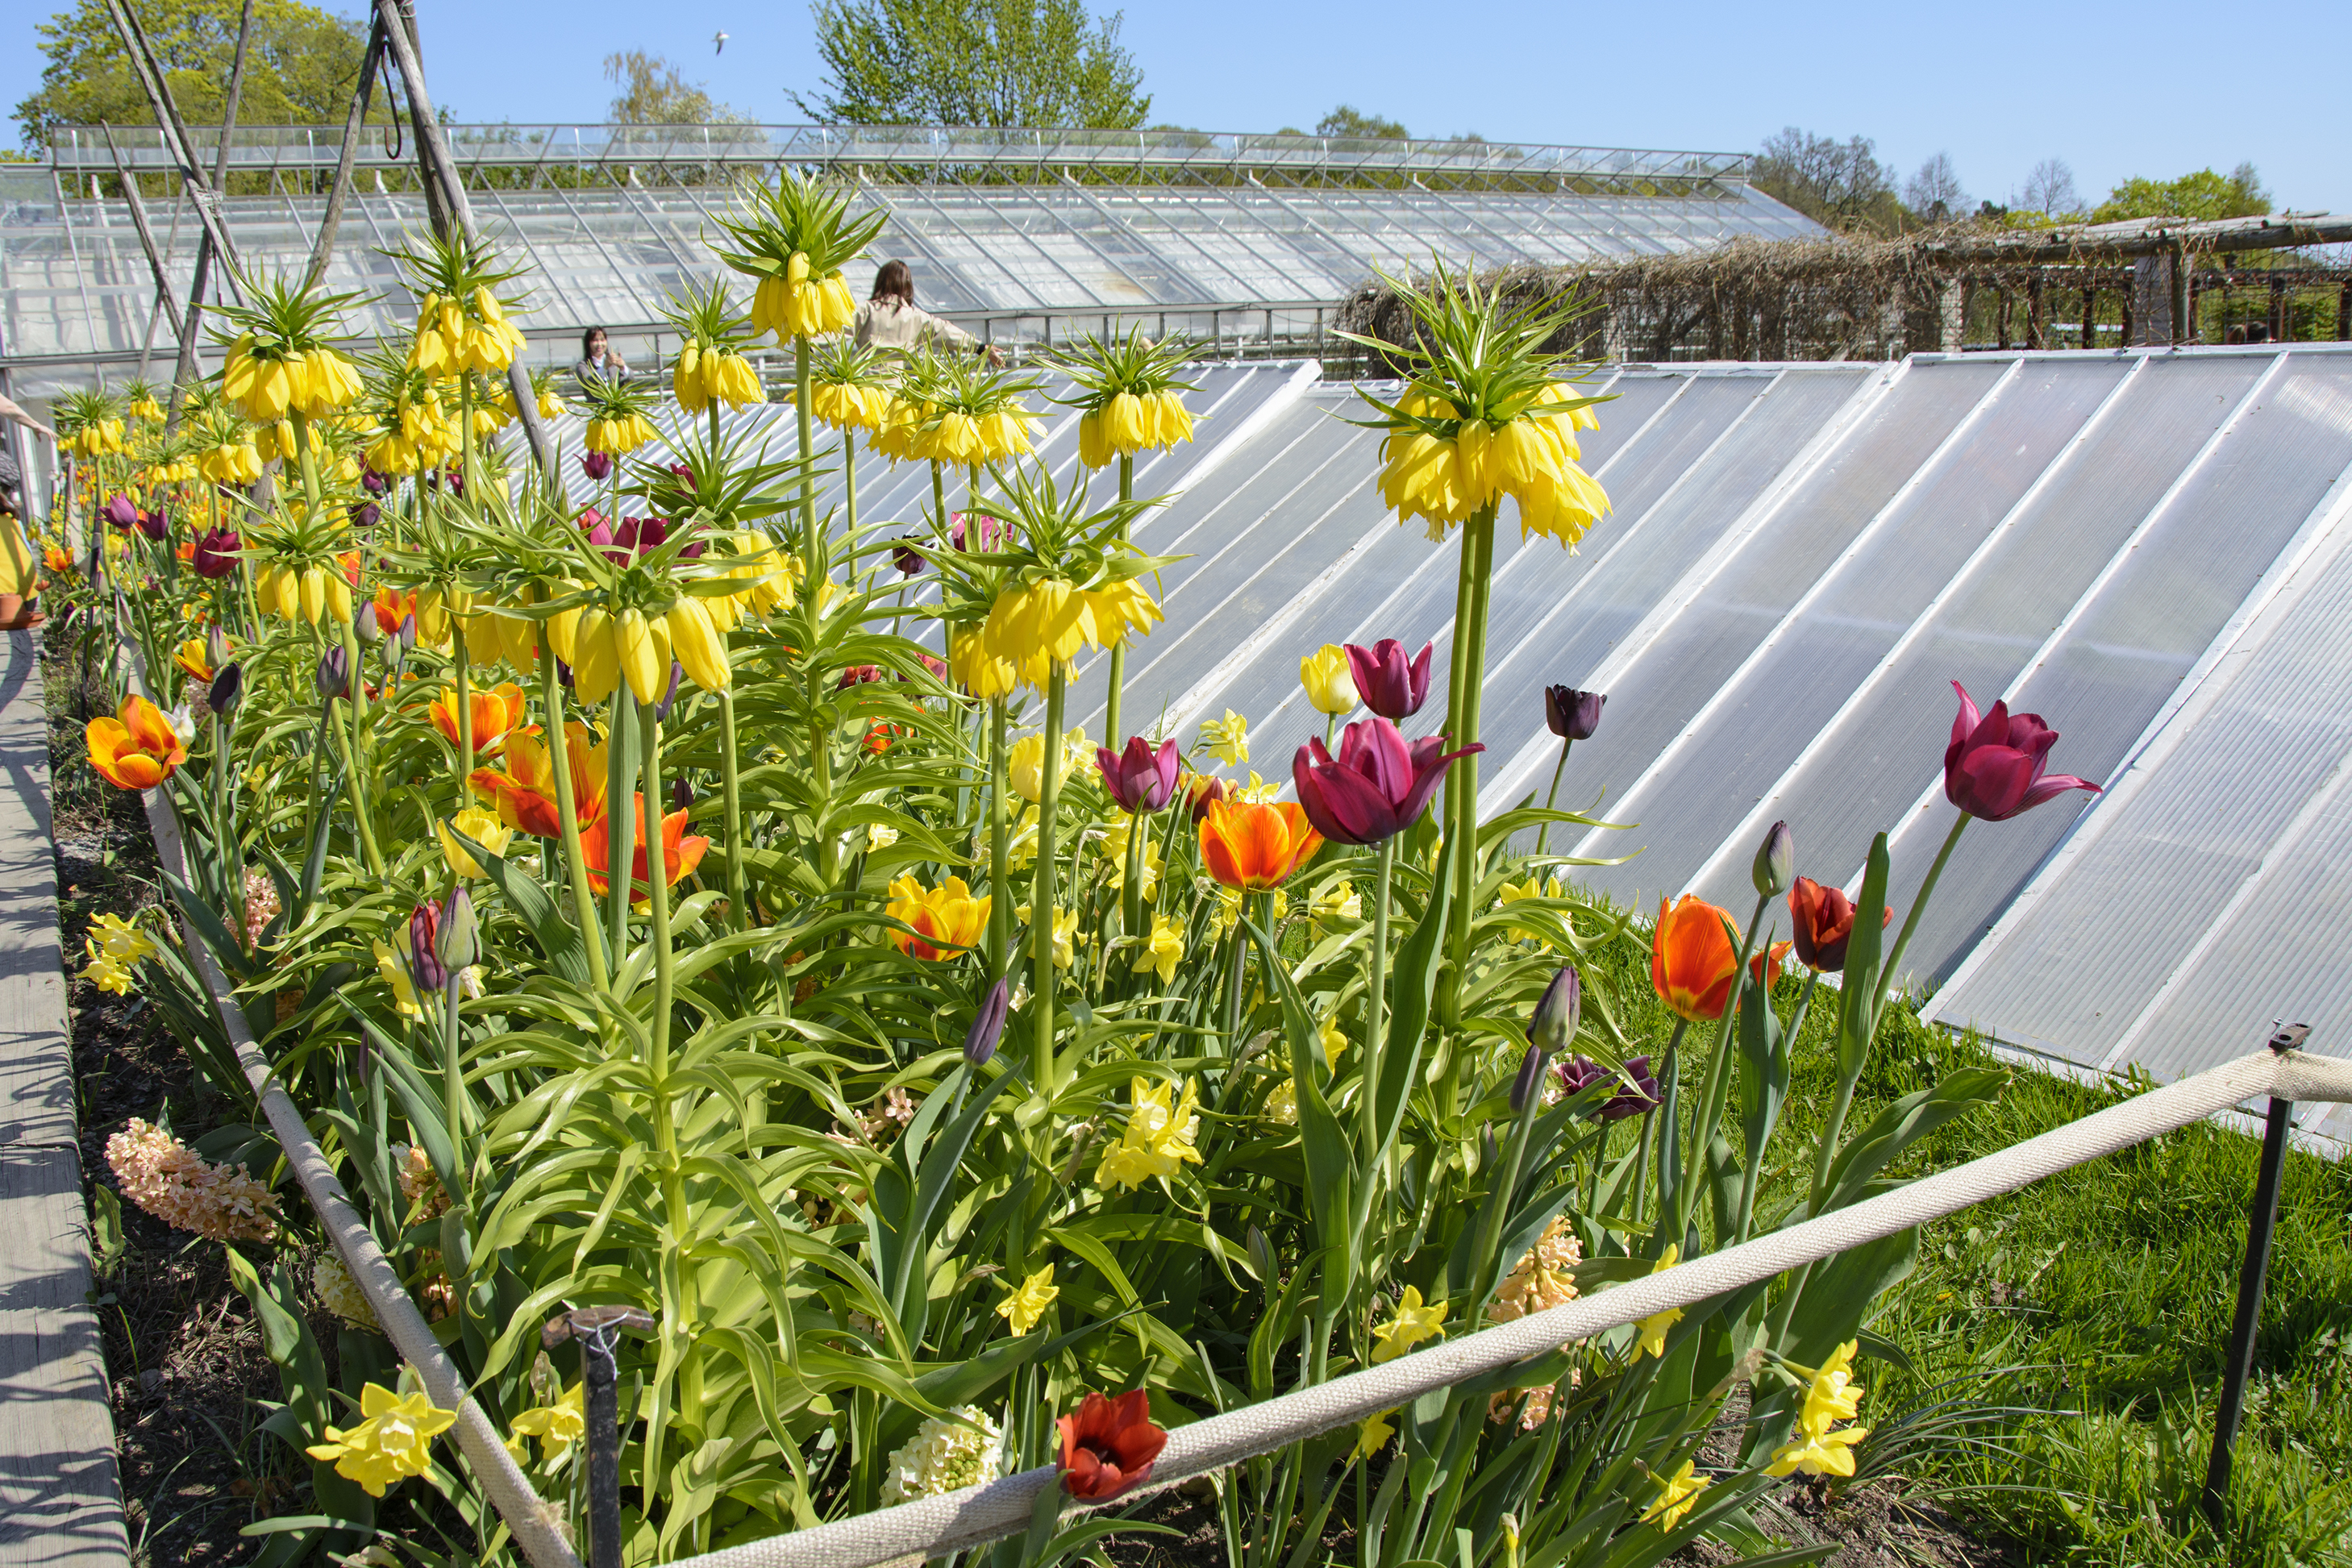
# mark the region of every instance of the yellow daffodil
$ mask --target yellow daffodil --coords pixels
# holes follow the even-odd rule
[[[378,939],[372,944],[380,977],[391,989],[397,1010],[408,1018],[423,1018],[423,1013],[407,967],[384,941]]]
[[[996,1309],[998,1315],[1007,1319],[1012,1334],[1024,1336],[1034,1326],[1059,1294],[1058,1287],[1053,1284],[1054,1266],[1050,1264],[1027,1277]]]
[[[1039,732],[1027,735],[1013,742],[1008,751],[1008,773],[1015,789],[1027,801],[1037,802],[1042,797],[1045,736]],[[1064,737],[1063,756],[1057,768],[1059,785],[1065,786],[1093,760],[1094,747],[1082,727],[1070,730]]]
[[[1672,1477],[1655,1478],[1663,1489],[1660,1495],[1642,1515],[1641,1523],[1656,1523],[1663,1531],[1671,1531],[1696,1505],[1698,1498],[1712,1483],[1712,1479],[1695,1475],[1695,1460],[1685,1460]]]
[[[1153,1178],[1172,1176],[1183,1163],[1202,1163],[1193,1143],[1198,1125],[1196,1084],[1187,1080],[1181,1098],[1172,1104],[1173,1086],[1137,1075],[1130,1081],[1131,1108],[1120,1142],[1107,1150],[1096,1172],[1095,1186],[1107,1191],[1114,1185],[1132,1189]]]
[[[585,1436],[584,1384],[575,1384],[552,1404],[523,1411],[513,1418],[510,1428],[517,1437],[536,1437],[541,1442],[542,1458],[553,1457],[573,1443],[579,1442]]]
[[[1382,1364],[1410,1350],[1413,1345],[1444,1333],[1443,1322],[1449,1309],[1444,1302],[1425,1306],[1419,1287],[1407,1286],[1398,1304],[1394,1318],[1387,1324],[1375,1326],[1372,1333],[1379,1344],[1370,1356],[1373,1364]]]
[[[1800,1470],[1810,1476],[1832,1475],[1850,1479],[1855,1472],[1853,1447],[1868,1434],[1868,1427],[1852,1427],[1819,1433],[1801,1427],[1791,1441],[1777,1449],[1764,1473],[1778,1479]]]
[[[485,873],[471,853],[461,845],[455,834],[463,834],[494,856],[502,858],[515,831],[491,811],[477,807],[467,807],[447,821],[436,822],[436,831],[446,863],[454,875],[465,879],[479,879]]]
[[[1672,1307],[1640,1321],[1633,1361],[1638,1361],[1643,1353],[1662,1359],[1667,1331],[1685,1315],[1680,1307]],[[1655,1274],[1673,1268],[1678,1260],[1678,1246],[1670,1244],[1654,1264],[1651,1273]]]
[[[1153,915],[1150,936],[1136,949],[1131,967],[1138,972],[1156,972],[1163,986],[1172,984],[1175,972],[1183,956],[1182,923],[1165,915]]]
[[[362,1408],[365,1420],[349,1431],[331,1426],[326,1428],[327,1441],[306,1449],[312,1458],[334,1461],[337,1473],[359,1483],[374,1498],[383,1498],[388,1487],[404,1478],[425,1475],[431,1467],[430,1440],[455,1422],[455,1412],[436,1407],[423,1392],[401,1396],[371,1382],[362,1389]]]
[[[1318,1027],[1318,1040],[1327,1060],[1327,1069],[1335,1070],[1339,1060],[1347,1048],[1348,1042],[1335,1015],[1323,1019]]]
[[[1360,894],[1347,881],[1343,880],[1329,887],[1310,902],[1308,912],[1310,917],[1322,925],[1353,924],[1362,919],[1362,901]]]
[[[1296,1125],[1297,1121],[1297,1091],[1295,1078],[1286,1078],[1269,1092],[1264,1104],[1263,1114],[1269,1120],[1283,1125]]]
[[[1351,664],[1340,645],[1326,643],[1300,661],[1300,680],[1313,706],[1321,713],[1337,716],[1348,714],[1360,705],[1360,697],[1353,677]]]
[[[1213,758],[1235,767],[1249,761],[1248,720],[1229,707],[1221,719],[1203,721],[1201,727],[1203,737],[1210,742],[1209,753]]]
[[[1396,1428],[1391,1419],[1397,1412],[1392,1410],[1377,1413],[1360,1423],[1360,1435],[1356,1445],[1349,1457],[1351,1460],[1370,1458],[1383,1450],[1395,1434]]]

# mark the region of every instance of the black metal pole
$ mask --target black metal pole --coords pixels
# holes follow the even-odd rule
[[[588,1448],[587,1479],[591,1568],[622,1568],[617,1378],[613,1331],[608,1328],[580,1334]]]
[[[2209,1467],[2201,1498],[2202,1510],[2218,1532],[2221,1527],[2224,1502],[2231,1472],[2233,1443],[2242,1413],[2245,1385],[2250,1375],[2274,1228],[2278,1199],[2294,1102],[2273,1097],[2269,1102],[2262,1158],[2250,1216],[2248,1236]],[[2268,1042],[2275,1052],[2299,1048],[2308,1035],[2308,1026],[2294,1025],[2274,1033]]]

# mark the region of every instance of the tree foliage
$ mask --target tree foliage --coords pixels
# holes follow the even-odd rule
[[[2205,221],[2266,214],[2273,210],[2273,201],[2251,162],[2241,162],[2227,177],[2207,167],[2168,181],[2133,177],[2116,185],[2092,216],[2102,223],[2152,217],[2170,217]]]
[[[619,89],[608,109],[614,122],[624,124],[708,124],[735,122],[744,118],[737,111],[712,99],[703,83],[687,81],[678,67],[663,57],[634,49],[607,55],[604,63],[605,74]]]
[[[1151,103],[1133,58],[1117,41],[1123,16],[1118,12],[1096,22],[1077,0],[815,0],[813,7],[825,77],[814,96],[791,95],[802,111],[827,123],[1134,128],[1144,124]]]
[[[362,26],[300,0],[256,0],[253,30],[238,117],[244,124],[341,123],[347,113],[366,42]],[[25,145],[45,151],[54,128],[62,124],[152,124],[155,118],[103,0],[81,0],[36,26],[45,64],[40,88],[15,108]],[[139,20],[163,68],[179,113],[190,124],[220,123],[238,36],[242,0],[140,0]],[[385,113],[381,95],[373,115]]]
[[[1895,194],[1893,174],[1876,157],[1874,141],[1857,134],[1843,141],[1790,126],[1766,140],[1758,156],[1752,178],[1757,187],[1826,226],[1837,229],[1865,228],[1887,233],[1900,226],[1902,213]]]
[[[1383,140],[1405,140],[1410,135],[1403,124],[1399,121],[1363,112],[1343,102],[1318,121],[1314,133],[1319,137]]]

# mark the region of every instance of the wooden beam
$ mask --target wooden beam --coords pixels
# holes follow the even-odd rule
[[[101,129],[121,173],[133,225],[155,280],[159,305],[172,324],[176,342],[184,339],[181,314],[172,294],[163,258],[152,236],[136,173],[127,166],[112,136],[110,126],[101,121]]]
[[[377,67],[385,47],[383,18],[379,16],[373,20],[358,81],[341,146],[335,177],[330,192],[310,267],[305,281],[305,289],[315,286],[323,278],[338,233],[342,209],[349,193]]]

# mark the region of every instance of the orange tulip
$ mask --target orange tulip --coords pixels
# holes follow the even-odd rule
[[[509,682],[488,690],[472,688],[467,692],[477,756],[494,755],[510,732],[520,724],[527,701],[520,685]],[[453,744],[458,743],[459,729],[454,687],[432,702],[429,715],[436,728]]]
[[[696,869],[711,841],[707,837],[684,835],[688,811],[682,809],[666,815],[661,821],[665,885],[672,886]],[[609,887],[610,844],[607,832],[601,828],[587,833],[583,840],[583,856],[592,889],[601,896]],[[631,796],[635,839],[631,874],[633,896],[649,896],[644,798],[641,793]]]
[[[562,833],[551,751],[541,727],[532,725],[512,734],[505,749],[502,770],[478,768],[469,778],[475,790],[494,799],[500,820],[509,827],[541,837],[555,838]],[[585,726],[574,720],[566,726],[566,747],[576,819],[584,832],[604,817],[607,775],[604,747],[591,745]]]
[[[50,572],[64,573],[73,571],[76,562],[71,553],[54,545],[44,549],[44,565]]]
[[[176,645],[173,655],[175,664],[196,681],[210,683],[216,673],[209,663],[207,644],[205,638],[190,638]]]
[[[1296,803],[1262,804],[1217,800],[1209,804],[1198,830],[1202,863],[1220,883],[1245,891],[1265,891],[1277,887],[1319,850],[1324,839],[1308,822],[1304,809]]]
[[[183,541],[175,548],[174,554],[175,558],[180,563],[193,565],[197,542],[193,537]]]
[[[1738,968],[1738,950],[1727,928],[1728,913],[1692,894],[1662,905],[1654,935],[1653,985],[1660,997],[1679,1017],[1695,1021],[1719,1020],[1728,1004]]]
[[[383,586],[376,591],[373,601],[376,609],[378,627],[388,635],[397,632],[404,618],[417,613],[416,592]]]
[[[144,790],[163,782],[186,758],[186,749],[166,716],[152,703],[134,694],[127,697],[117,716],[91,719],[86,730],[87,747],[92,767],[119,789]]]

